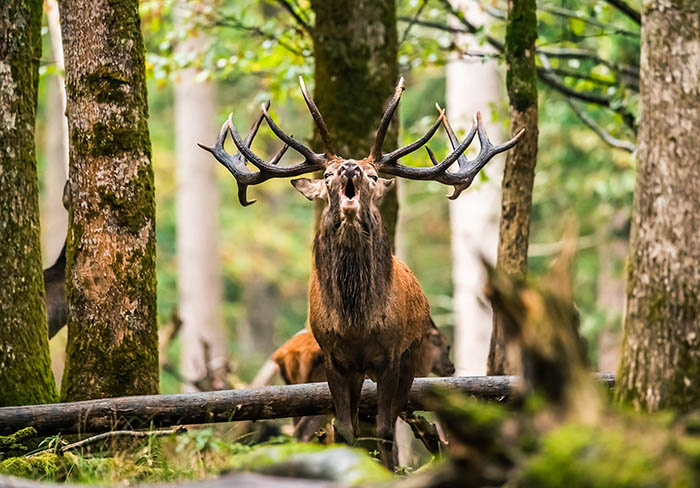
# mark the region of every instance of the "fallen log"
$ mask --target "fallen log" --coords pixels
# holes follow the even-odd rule
[[[174,484],[159,483],[141,486],[153,488],[227,488],[237,486],[242,486],[248,488],[340,488],[344,486],[335,482],[322,480],[280,477],[253,473],[237,473],[216,478],[196,481],[190,481]],[[85,488],[86,484],[53,483],[0,475],[0,488]],[[104,485],[88,485],[92,488],[98,488],[102,486],[115,486],[106,484]]]
[[[168,427],[180,425],[282,418],[326,414],[332,412],[332,402],[327,383],[307,384],[180,394],[121,397],[56,404],[8,407],[0,408],[0,435],[7,435],[27,426],[33,426],[39,435],[69,434],[106,432],[118,429],[134,430],[151,427]],[[418,378],[414,381],[405,411],[409,412],[426,409],[421,401],[427,391],[436,387],[459,391],[481,399],[506,400],[511,394],[518,378],[511,376],[474,376],[476,377]],[[376,414],[376,384],[367,379],[363,385],[360,411],[366,414]],[[609,387],[614,383],[614,375],[610,373],[598,373],[597,379]]]

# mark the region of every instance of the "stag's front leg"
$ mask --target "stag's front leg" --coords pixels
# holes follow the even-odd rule
[[[394,430],[394,425],[396,421],[396,417],[393,406],[398,389],[400,378],[400,370],[398,361],[394,364],[390,364],[377,379],[377,401],[378,413],[376,418],[377,424],[377,433],[379,450],[383,463],[389,470],[393,471],[395,463],[393,454]]]
[[[357,408],[359,405],[359,393],[364,375],[350,372],[341,368],[331,359],[326,357],[326,371],[327,379],[335,410],[336,422],[336,429],[345,442],[351,445],[354,443],[357,430]]]

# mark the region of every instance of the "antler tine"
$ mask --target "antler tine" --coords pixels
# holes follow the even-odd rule
[[[291,177],[315,171],[322,168],[322,164],[316,161],[308,161],[287,167],[280,167],[276,166],[289,147],[286,143],[272,159],[270,163],[266,163],[251,151],[250,147],[264,117],[264,112],[269,106],[269,102],[263,106],[263,111],[253,124],[246,138],[242,140],[233,122],[232,113],[222,126],[215,145],[211,147],[200,144],[198,145],[212,154],[236,179],[238,187],[238,198],[242,206],[251,205],[256,200],[247,200],[247,188],[252,185],[256,185],[275,177]],[[225,151],[224,146],[227,133],[230,133],[239,152],[233,156]],[[257,167],[259,171],[253,172],[247,166],[246,161]]]
[[[263,104],[262,109],[263,115],[268,124],[275,135],[298,152],[305,158],[306,162],[321,165],[325,165],[326,159],[325,155],[316,153],[303,144],[289,136],[276,124],[267,111],[266,107]]]
[[[401,77],[395,89],[395,92],[383,115],[378,128],[374,144],[371,150],[370,155],[375,161],[379,161],[382,157],[382,146],[391,121],[395,113],[400,101],[400,99],[405,88],[404,79],[405,78]]]
[[[308,93],[302,76],[299,76],[299,81],[303,97],[307,105],[324,144],[326,151],[326,156],[330,159],[334,158],[337,153],[331,137],[320,112],[315,103]]]
[[[462,191],[470,186],[474,178],[483,167],[496,155],[509,149],[515,145],[524,132],[524,127],[511,139],[500,145],[494,146],[489,139],[479,111],[474,115],[472,128],[464,141],[460,144],[446,116],[444,120],[444,126],[450,140],[453,150],[453,154],[458,154],[457,162],[459,167],[457,171],[451,172],[445,172],[435,179],[444,184],[454,186],[454,193],[447,198],[454,200],[460,195]],[[476,132],[479,136],[480,148],[479,154],[471,161],[463,154],[471,142]]]
[[[433,167],[412,167],[398,164],[397,160],[412,150],[416,149],[425,143],[432,134],[431,131],[415,143],[395,151],[382,157],[380,161],[379,169],[387,174],[417,180],[434,180],[454,187],[454,192],[449,198],[455,200],[464,189],[470,186],[476,174],[497,154],[513,147],[517,142],[524,130],[519,131],[512,139],[498,146],[494,146],[488,138],[480,113],[475,114],[472,127],[464,140],[460,144],[443,110],[436,104],[439,115],[437,123],[442,122],[448,135],[453,150],[443,161],[438,162],[430,149],[426,146],[429,158],[433,162]],[[478,133],[480,143],[480,152],[474,160],[468,160],[464,153]],[[446,171],[456,160],[458,164],[458,170],[453,172]]]
[[[394,164],[401,158],[415,151],[426,144],[432,137],[440,126],[444,115],[444,110],[439,109],[439,115],[436,120],[426,134],[416,141],[410,144],[395,150],[385,155],[381,155],[377,163],[381,166]]]

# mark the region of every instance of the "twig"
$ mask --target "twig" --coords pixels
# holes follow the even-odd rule
[[[292,16],[301,27],[310,35],[312,34],[312,29],[310,25],[296,12],[292,5],[285,0],[274,0],[279,4],[292,15]]]
[[[630,142],[615,138],[596,123],[588,114],[583,111],[571,100],[565,97],[566,101],[582,122],[592,130],[606,143],[611,147],[632,153],[636,150],[636,146]]]
[[[80,441],[63,446],[57,445],[56,450],[59,455],[64,452],[100,442],[106,440],[118,437],[143,438],[147,438],[153,436],[162,436],[180,434],[187,432],[187,428],[180,427],[176,429],[145,431],[137,431],[123,430],[107,432],[86,438]],[[27,457],[33,457],[54,449],[50,447],[33,453]]]
[[[413,26],[418,20],[423,10],[427,4],[427,0],[422,0],[421,4],[413,17],[409,21],[407,26],[404,31],[401,39],[399,44],[403,44],[407,38],[410,31]]]
[[[641,15],[638,11],[633,8],[623,0],[604,0],[605,2],[621,11],[636,23],[641,26]]]
[[[249,26],[232,17],[225,17],[214,20],[214,25],[222,27],[228,27],[252,33],[262,38],[275,41],[281,46],[297,56],[304,57],[309,57],[302,52],[283,41],[278,37],[263,30],[255,26]]]
[[[613,108],[610,98],[591,93],[577,91],[567,86],[558,80],[556,76],[552,72],[548,57],[540,51],[539,56],[543,66],[537,68],[540,79],[545,83],[554,88],[566,96],[605,107],[619,114],[623,117],[623,121],[636,133],[636,124],[634,116],[627,110],[623,107]]]
[[[590,17],[583,15],[576,11],[564,8],[553,6],[544,6],[539,9],[561,17],[576,19],[593,26],[603,29],[609,34],[619,34],[631,37],[639,38],[640,34],[637,32],[628,31],[628,30],[611,25],[606,24]]]

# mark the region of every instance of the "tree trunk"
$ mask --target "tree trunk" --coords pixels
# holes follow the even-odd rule
[[[177,241],[179,308],[182,321],[182,351],[181,355],[182,373],[189,384],[206,384],[217,390],[228,387],[224,367],[228,360],[226,336],[221,315],[221,283],[218,248],[218,194],[216,178],[216,167],[209,154],[197,147],[196,142],[206,141],[219,130],[215,123],[215,87],[212,81],[196,82],[197,69],[189,68],[179,72],[175,87],[175,122],[178,188],[177,201]],[[205,48],[205,38],[191,35],[178,46],[178,55],[184,56],[188,53]],[[183,391],[196,391],[185,383]],[[185,21],[178,19],[180,25]],[[180,8],[186,8],[182,2]]]
[[[68,347],[62,390],[62,399],[71,400],[156,393],[158,388],[155,252],[155,213],[153,171],[150,160],[151,149],[148,130],[144,54],[137,0],[112,1],[61,0],[59,4],[66,65],[67,112],[70,132],[70,222],[67,251]]]
[[[700,124],[700,3],[688,0],[644,0],[642,12],[642,47],[641,51],[639,147],[637,157],[637,176],[633,209],[627,284],[627,308],[625,320],[622,358],[619,369],[620,379],[617,395],[620,400],[631,403],[638,409],[655,410],[662,408],[690,409],[700,406],[700,305],[698,301],[700,249],[700,215],[700,193],[696,190],[700,176],[700,153],[697,149],[697,136]]]
[[[38,179],[35,155],[34,129],[37,104],[38,70],[41,53],[41,27],[42,3],[38,0],[2,2],[0,6],[0,244],[0,275],[4,281],[0,298],[0,405],[14,405],[52,402],[56,399],[56,391],[49,358],[47,322],[43,299],[44,291],[40,245]]]
[[[322,114],[339,153],[342,157],[360,159],[367,156],[373,144],[376,132],[386,104],[393,94],[398,78],[398,47],[395,0],[312,0],[311,5],[316,17],[312,35],[314,44],[315,68],[315,84],[314,99]],[[383,198],[380,210],[393,247],[398,210],[397,192],[395,188]],[[398,117],[396,117],[385,139],[384,148],[389,151],[397,147],[398,137]],[[320,137],[316,131],[313,140],[315,148],[322,148]]]
[[[527,256],[532,204],[532,192],[534,181],[537,152],[538,123],[537,92],[537,76],[534,56],[537,33],[536,0],[509,0],[505,49],[511,130],[512,134],[523,128],[527,129],[518,143],[507,155],[502,185],[502,195],[497,264],[509,274],[524,275],[527,271]],[[509,359],[504,341],[503,328],[505,317],[495,312],[488,362],[488,375],[509,374],[515,372],[515,362]]]
[[[65,113],[66,98],[62,72],[64,68],[63,52],[58,11],[58,6],[55,0],[47,0],[45,3],[47,15],[47,22],[50,35],[53,58],[58,74],[47,77],[48,87],[47,126],[46,130],[45,157],[46,162],[44,175],[45,191],[42,207],[42,234],[44,265],[50,265],[54,263],[64,244],[66,237],[68,225],[68,215],[62,201],[64,186],[68,176],[69,155],[68,150],[68,128]]]
[[[500,197],[500,187],[503,170],[503,158],[497,156],[485,169],[490,181],[480,183],[450,203],[450,220],[453,269],[455,325],[455,365],[458,375],[485,375],[492,327],[492,309],[483,293],[486,277],[481,261],[484,256],[492,263],[496,261],[498,238],[498,217]],[[455,57],[448,62],[446,73],[447,89],[447,112],[454,130],[471,128],[473,114],[478,111],[487,112],[491,105],[498,106],[502,96],[503,79],[498,70],[496,58],[486,61],[478,57]],[[468,20],[477,25],[487,25],[491,19],[474,0],[462,0],[451,4],[464,13]],[[454,39],[458,44],[469,49],[484,50],[472,35],[459,35]],[[496,140],[500,139],[498,125],[485,122],[488,132]],[[486,122],[492,117],[485,117]]]

